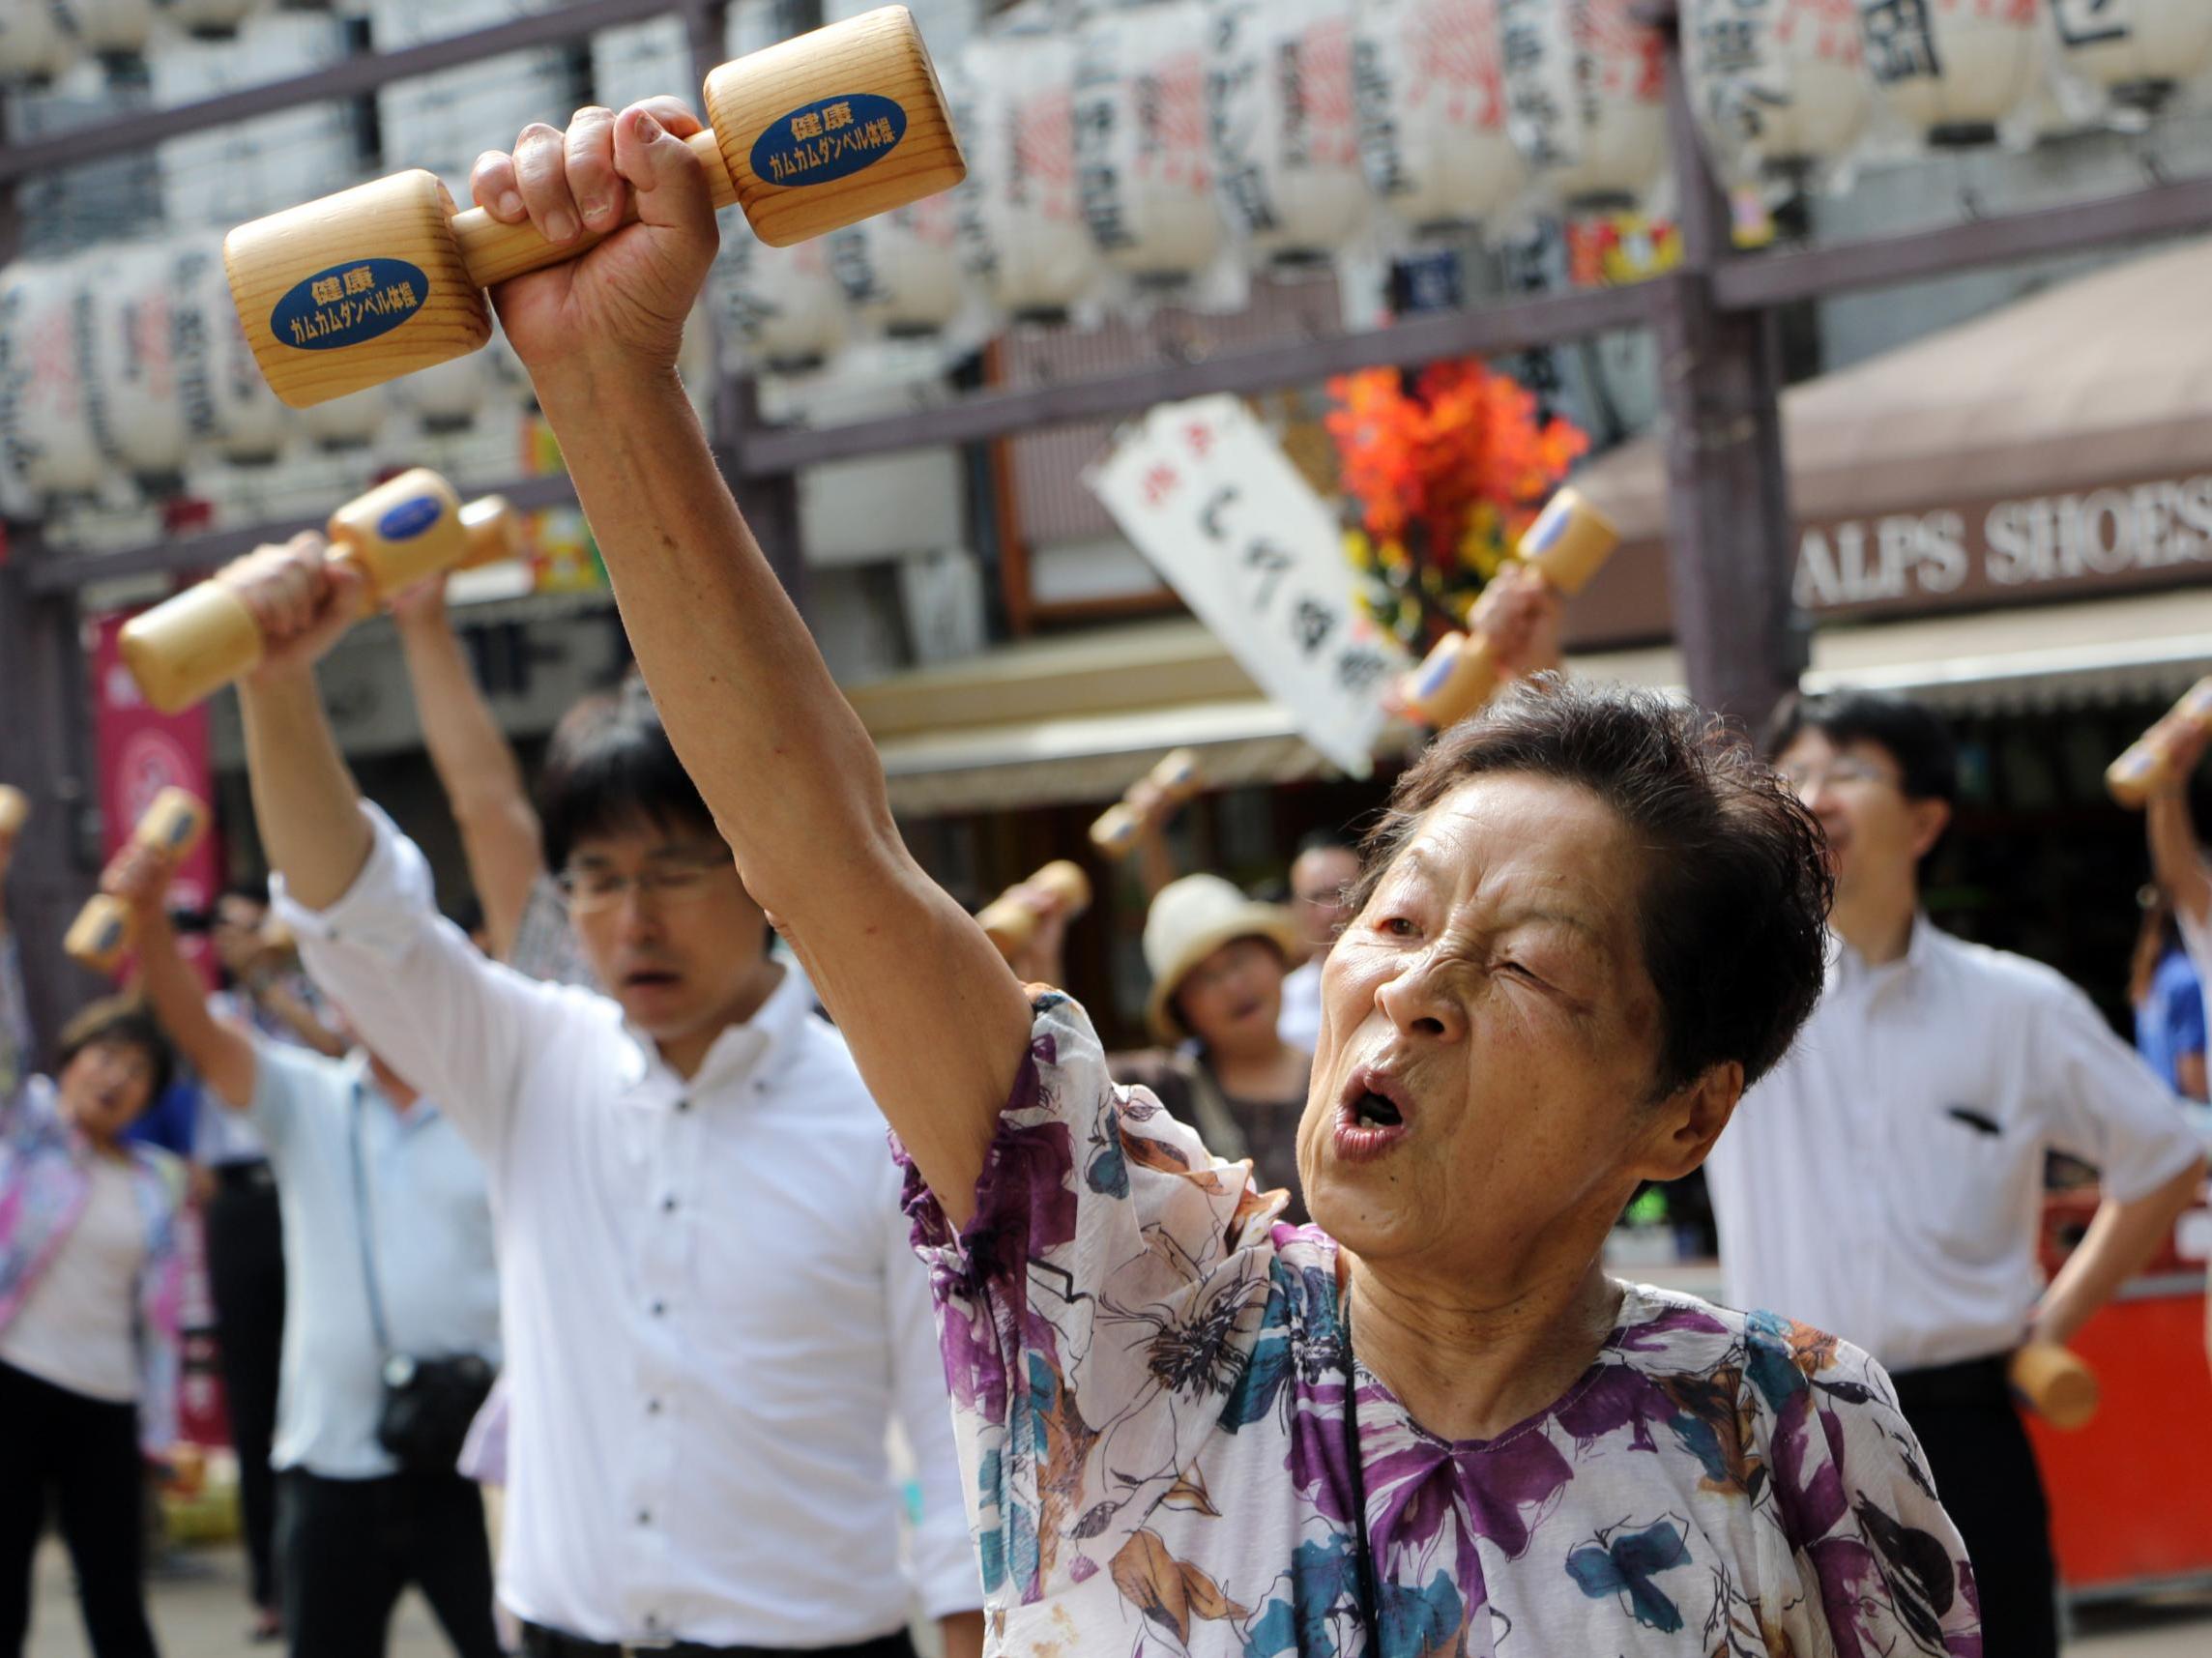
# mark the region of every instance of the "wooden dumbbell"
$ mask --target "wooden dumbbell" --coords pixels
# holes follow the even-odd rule
[[[1089,837],[1099,852],[1112,858],[1121,858],[1134,847],[1146,823],[1146,812],[1127,796],[1097,818],[1090,829]],[[1196,751],[1179,747],[1168,753],[1147,775],[1169,806],[1179,805],[1199,793],[1203,786],[1203,775]]]
[[[530,224],[505,225],[479,208],[460,213],[437,176],[417,168],[243,225],[224,240],[225,266],[244,332],[272,389],[291,407],[308,407],[466,354],[488,340],[492,322],[483,290],[521,274],[578,257],[605,234],[586,230],[567,244],[550,244]],[[740,205],[756,234],[769,246],[787,247],[952,188],[967,172],[927,51],[907,8],[892,5],[801,36],[716,68],[703,87],[708,128],[687,141],[704,164],[715,206]]]
[[[65,937],[64,949],[75,961],[96,972],[111,974],[132,941],[131,913],[119,898],[101,892],[87,902]],[[160,790],[133,829],[132,843],[160,851],[173,864],[190,853],[205,833],[208,820],[206,807],[197,798],[182,788],[171,786]]]
[[[1010,959],[1033,940],[1041,918],[1037,911],[1024,900],[1019,888],[1010,888],[979,913],[976,919],[1002,954]],[[1041,867],[1022,885],[1047,892],[1056,900],[1055,909],[1070,920],[1089,909],[1092,895],[1091,884],[1083,868],[1070,860],[1057,859]]]
[[[30,803],[28,797],[20,790],[11,785],[0,784],[0,836],[12,836],[19,832],[29,815]]]
[[[1551,586],[1569,597],[1579,593],[1617,545],[1619,534],[1607,518],[1569,487],[1558,490],[1520,540],[1515,556],[1537,570]],[[1471,634],[1453,631],[1439,642],[1419,667],[1401,681],[1400,695],[1406,709],[1423,723],[1441,730],[1479,709],[1496,691],[1501,677],[1493,644],[1478,631]]]
[[[2078,1430],[2094,1417],[2099,1408],[2101,1391],[2096,1374],[2087,1363],[2070,1350],[2052,1342],[2031,1342],[2015,1351],[2007,1370],[2012,1391],[2029,1408],[2060,1430]]]
[[[2212,676],[2200,680],[2179,698],[2172,709],[2114,761],[2105,773],[2109,791],[2117,802],[2131,808],[2141,808],[2151,796],[2173,779],[2175,749],[2183,738],[2212,728]]]
[[[335,512],[326,526],[331,559],[351,563],[365,576],[365,608],[373,608],[417,582],[444,571],[513,557],[517,544],[518,517],[505,500],[494,495],[462,507],[451,485],[437,474],[419,467],[394,478]],[[165,713],[179,713],[254,669],[262,655],[262,637],[249,608],[229,586],[212,578],[132,618],[118,634],[120,654],[151,706]]]

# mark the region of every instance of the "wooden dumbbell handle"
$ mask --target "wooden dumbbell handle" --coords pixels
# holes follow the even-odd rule
[[[2045,1341],[2031,1341],[2015,1352],[2007,1368],[2011,1388],[2027,1406],[2057,1428],[2068,1431],[2079,1429],[2095,1416],[2100,1401],[2100,1386],[2094,1370],[2077,1354],[2061,1345]]]
[[[509,225],[479,207],[457,213],[451,221],[451,230],[472,280],[480,287],[488,287],[521,275],[577,258],[620,228],[636,220],[636,193],[631,189],[623,221],[606,231],[584,229],[572,240],[562,245],[547,241],[531,221]],[[733,205],[739,199],[713,130],[704,128],[685,142],[705,166],[712,200],[717,210]]]

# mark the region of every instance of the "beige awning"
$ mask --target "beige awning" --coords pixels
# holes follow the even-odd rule
[[[2196,240],[2069,281],[1957,327],[1786,391],[1782,406],[1792,511],[1802,523],[1958,501],[2033,495],[2199,469],[2212,459],[2212,329],[2206,326],[2207,296],[2212,296],[2212,240]],[[1630,542],[1664,538],[1664,461],[1659,442],[1645,437],[1599,458],[1576,477],[1577,486],[1606,507]]]

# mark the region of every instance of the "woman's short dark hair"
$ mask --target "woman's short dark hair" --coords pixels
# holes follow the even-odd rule
[[[56,1073],[67,1068],[82,1051],[97,1046],[109,1045],[136,1047],[145,1055],[151,1067],[152,1080],[147,1101],[149,1107],[167,1091],[175,1077],[175,1054],[163,1031],[145,1004],[135,996],[122,994],[93,1002],[72,1018],[61,1033]]]
[[[1825,923],[1832,893],[1819,825],[1739,735],[1713,716],[1655,693],[1568,682],[1547,674],[1510,688],[1482,713],[1441,733],[1396,786],[1384,815],[1364,840],[1362,873],[1351,895],[1355,914],[1363,911],[1382,874],[1430,808],[1473,776],[1518,772],[1581,785],[1615,809],[1647,856],[1639,920],[1644,966],[1662,1003],[1663,1032],[1653,1095],[1660,1098],[1691,1084],[1714,1064],[1739,1061],[1748,1086],[1779,1062],[1819,997],[1824,979]]]
[[[1763,735],[1762,750],[1770,760],[1777,758],[1806,730],[1818,731],[1836,745],[1864,741],[1879,746],[1899,765],[1901,792],[1908,799],[1955,802],[1958,791],[1958,760],[1955,742],[1944,721],[1929,707],[1892,694],[1848,688],[1819,696],[1792,692],[1778,704]]]
[[[676,754],[642,680],[633,676],[613,689],[583,699],[566,713],[551,738],[537,796],[547,868],[557,872],[565,867],[578,841],[647,823],[665,829],[693,825],[716,835],[713,816]]]

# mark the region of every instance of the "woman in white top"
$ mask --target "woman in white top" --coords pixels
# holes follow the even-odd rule
[[[86,1633],[94,1658],[150,1658],[156,1649],[142,1601],[141,1455],[161,1462],[173,1454],[181,1272],[174,1241],[181,1182],[173,1158],[121,1138],[169,1080],[171,1051],[144,1010],[118,999],[88,1007],[65,1032],[56,1075],[31,1077],[0,1102],[0,1656],[20,1654],[27,1635],[32,1554],[50,1505],[75,1568]]]

